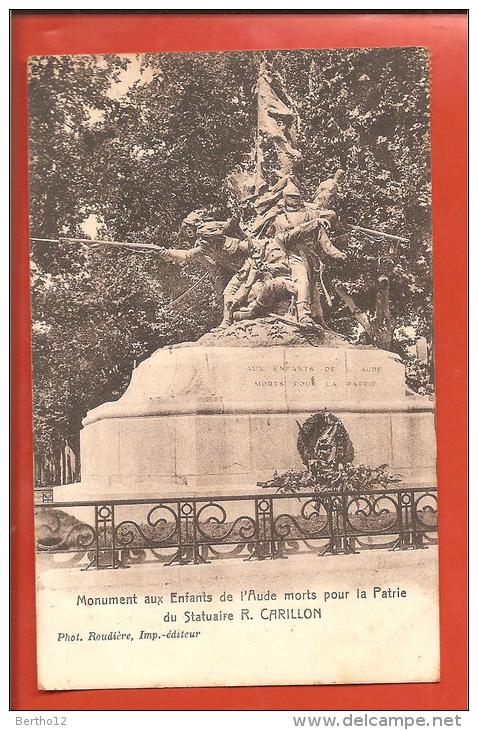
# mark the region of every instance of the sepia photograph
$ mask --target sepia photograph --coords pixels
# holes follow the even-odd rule
[[[430,160],[430,61],[426,47],[389,47],[115,55],[47,55],[28,58],[29,170],[38,684],[42,690],[121,688],[439,682],[440,672],[431,167]]]

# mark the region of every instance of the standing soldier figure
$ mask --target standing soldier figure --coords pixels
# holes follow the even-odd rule
[[[315,322],[323,326],[324,320],[321,299],[322,295],[330,303],[322,278],[323,263],[322,259],[324,254],[336,259],[344,260],[347,256],[332,244],[327,234],[335,214],[332,210],[319,210],[313,205],[304,206],[297,185],[291,182],[284,188],[283,212],[274,220],[275,234],[287,253],[297,296],[296,304],[298,322],[306,326],[313,326]]]
[[[313,203],[315,207],[320,210],[335,210],[338,202],[338,189],[339,191],[341,181],[345,173],[344,170],[339,168],[335,173],[333,177],[321,182],[314,193]]]

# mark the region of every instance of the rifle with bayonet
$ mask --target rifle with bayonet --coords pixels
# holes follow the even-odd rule
[[[31,237],[31,241],[50,243],[59,243],[68,242],[82,244],[88,244],[92,246],[110,246],[124,248],[131,250],[140,251],[166,253],[168,249],[157,245],[140,242],[124,242],[105,240],[90,239],[84,238],[62,237],[55,239]],[[203,275],[190,287],[178,297],[166,306],[171,307],[184,299],[201,283],[208,277],[208,271]]]
[[[163,252],[168,250],[166,248],[152,244],[141,242],[124,242],[105,240],[100,240],[85,238],[62,237],[55,239],[31,237],[31,241],[54,243],[70,242],[72,243],[87,244],[95,246],[115,246],[135,250],[153,251]]]
[[[388,233],[378,230],[366,228],[358,225],[350,224],[344,224],[344,226],[350,229],[355,230],[366,233],[366,234],[400,242],[409,243],[410,239]]]

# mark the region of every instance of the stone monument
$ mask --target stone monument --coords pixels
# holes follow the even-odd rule
[[[262,67],[259,82],[259,142],[267,139],[276,149],[275,183],[263,168],[263,157],[258,157],[255,188],[242,198],[230,219],[216,222],[206,211],[196,210],[183,221],[179,238],[184,248],[158,250],[163,259],[174,263],[201,262],[210,274],[223,310],[221,324],[194,343],[183,343],[160,349],[134,369],[128,389],[118,401],[104,404],[87,413],[81,434],[82,498],[119,498],[237,494],[258,491],[257,483],[269,480],[274,473],[302,467],[296,441],[300,427],[311,415],[327,411],[339,419],[352,443],[355,462],[375,466],[386,464],[407,483],[415,485],[435,483],[434,402],[411,393],[405,384],[405,367],[398,356],[375,345],[389,340],[385,327],[390,319],[385,301],[376,339],[370,329],[371,346],[354,346],[327,327],[323,309],[332,302],[322,276],[328,258],[345,259],[347,254],[332,243],[337,223],[335,206],[343,169],[320,184],[312,202],[303,202],[295,169],[301,153],[296,149],[294,126],[295,114],[286,104],[269,70]],[[381,276],[381,302],[387,298],[387,276]]]

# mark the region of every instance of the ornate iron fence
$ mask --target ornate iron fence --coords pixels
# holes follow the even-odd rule
[[[64,554],[66,562],[84,563],[84,568],[108,569],[123,568],[150,560],[159,560],[167,565],[209,562],[214,559],[242,556],[246,560],[280,559],[292,553],[312,551],[319,555],[333,555],[355,553],[364,549],[420,549],[436,543],[437,521],[437,496],[435,488],[419,487],[366,492],[309,492],[294,496],[283,494],[259,494],[240,496],[197,497],[44,503],[37,506],[37,552],[57,555]]]

